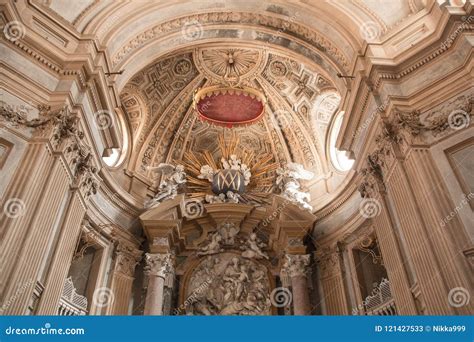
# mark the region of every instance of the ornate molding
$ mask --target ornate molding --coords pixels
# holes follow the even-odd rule
[[[289,33],[310,44],[321,52],[326,53],[347,71],[349,64],[345,56],[330,42],[323,36],[313,30],[294,22],[289,27],[287,20],[283,18],[272,17],[254,13],[238,12],[217,12],[213,13],[204,13],[186,16],[165,22],[141,33],[126,43],[112,58],[113,65],[115,66],[124,60],[128,56],[132,54],[135,50],[147,44],[147,42],[167,33],[181,30],[186,23],[193,22],[197,22],[202,26],[222,24],[223,25],[234,25],[237,23],[241,25],[259,25],[272,28],[281,32]]]
[[[459,38],[460,34],[457,34],[454,39],[444,39],[440,47],[433,52],[427,56],[416,61],[411,65],[400,72],[395,72],[391,73],[383,72],[379,74],[374,74],[374,77],[372,78],[374,86],[374,90],[378,90],[381,84],[385,80],[399,80],[408,75],[414,72],[425,65],[444,54]],[[474,30],[474,24],[464,25],[463,31],[470,31]],[[448,37],[453,37],[453,32],[456,32],[457,28],[455,26],[447,36]]]
[[[433,113],[425,122],[421,122],[421,115],[420,111],[404,112],[398,111],[395,115],[394,123],[400,130],[404,130],[414,137],[419,136],[426,132],[431,132],[435,136],[442,134],[449,130],[455,130],[469,126],[471,119],[474,115],[474,97],[471,96],[464,99],[462,103],[454,110],[450,111],[450,113],[445,112],[439,113]]]

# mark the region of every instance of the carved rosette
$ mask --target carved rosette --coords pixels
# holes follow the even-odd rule
[[[134,277],[135,268],[138,263],[141,259],[143,252],[137,249],[133,246],[125,242],[119,242],[116,249],[116,254],[115,273],[121,274],[130,277]]]
[[[309,269],[310,261],[310,254],[302,255],[286,254],[284,263],[281,272],[283,275],[283,277],[288,276],[292,278],[301,276],[305,277],[309,277],[310,273],[310,267]]]

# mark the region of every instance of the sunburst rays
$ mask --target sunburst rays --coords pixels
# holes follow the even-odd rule
[[[218,156],[213,156],[210,151],[199,152],[189,151],[184,153],[183,160],[175,162],[184,166],[187,174],[187,194],[192,198],[205,198],[206,195],[215,195],[212,191],[212,183],[205,179],[199,179],[197,175],[200,175],[202,166],[208,165],[215,170],[223,169],[221,158],[228,160],[231,155],[236,155],[242,162],[248,166],[252,174],[250,182],[247,186],[245,191],[241,196],[245,202],[255,202],[259,203],[266,202],[268,195],[272,190],[275,177],[275,171],[280,165],[273,161],[273,156],[268,153],[264,153],[256,154],[245,149],[241,146],[239,137],[233,132],[228,140],[221,134],[218,138]]]

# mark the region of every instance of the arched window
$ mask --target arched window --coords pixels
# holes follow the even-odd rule
[[[354,161],[348,157],[347,152],[338,150],[335,146],[338,135],[340,131],[342,125],[344,112],[339,112],[334,118],[330,133],[329,142],[329,146],[330,158],[333,165],[337,170],[345,172],[351,169],[353,165]]]

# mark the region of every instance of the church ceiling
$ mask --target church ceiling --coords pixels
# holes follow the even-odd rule
[[[182,159],[186,151],[200,152],[207,150],[216,153],[218,135],[230,136],[231,132],[239,135],[242,147],[258,155],[263,152],[273,155],[273,161],[283,164],[290,161],[300,163],[317,174],[326,172],[328,165],[324,144],[330,117],[336,110],[339,96],[331,80],[322,72],[289,57],[262,49],[239,47],[231,48],[224,45],[198,48],[162,58],[132,77],[121,92],[121,99],[129,121],[133,139],[132,156],[128,168],[145,177],[150,177],[149,168],[164,162],[174,162]],[[216,85],[224,85],[261,92],[265,99],[264,115],[258,121],[242,126],[227,127],[214,124],[200,118],[193,103],[194,94],[201,88]],[[332,107],[327,103],[328,94],[333,98]]]

